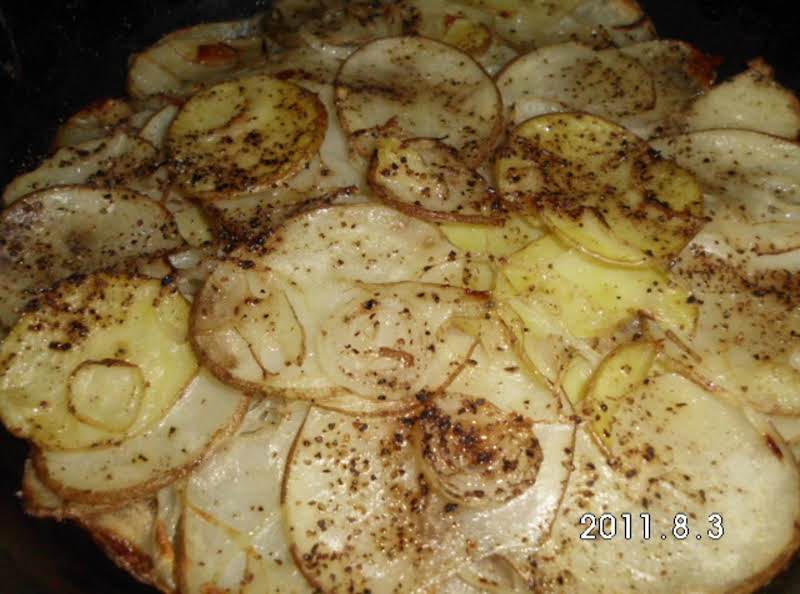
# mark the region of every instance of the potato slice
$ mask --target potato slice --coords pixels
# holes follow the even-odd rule
[[[470,169],[461,161],[456,150],[438,140],[416,139],[402,141],[392,138],[380,140],[370,167],[369,182],[373,190],[379,198],[394,207],[410,215],[432,221],[445,220],[473,223],[496,223],[501,221],[503,216],[502,206],[487,182],[478,172]]]
[[[259,405],[248,413],[241,431],[189,477],[184,495],[186,511],[181,525],[179,566],[181,591],[187,594],[199,594],[228,587],[235,591],[259,593],[311,592],[311,586],[307,584],[293,560],[286,537],[280,502],[282,479],[290,450],[308,410],[308,404],[295,403],[284,406],[264,401],[266,406]]]
[[[800,248],[800,233],[797,229],[797,221],[800,216],[800,176],[796,164],[800,158],[800,144],[761,133],[744,130],[725,130],[720,129],[696,132],[653,141],[652,146],[693,173],[703,185],[706,192],[714,196],[727,213],[720,213],[719,218],[732,219],[733,225],[722,233],[734,247],[760,254],[777,254]],[[745,225],[734,224],[743,218]]]
[[[540,215],[543,221],[561,236],[603,260],[631,265],[642,265],[650,258],[666,259],[677,255],[696,233],[702,221],[703,203],[701,191],[692,174],[672,163],[654,156],[643,141],[620,126],[590,115],[566,113],[540,116],[527,121],[514,130],[496,162],[498,188],[505,199],[522,211]]]
[[[549,538],[543,545],[508,552],[505,556],[535,588],[558,594],[612,594],[636,590],[664,594],[689,591],[716,592],[750,591],[770,581],[792,557],[800,540],[795,520],[800,512],[798,473],[786,450],[778,445],[782,458],[775,454],[764,434],[751,424],[740,409],[714,397],[679,376],[667,374],[644,387],[645,395],[620,410],[631,413],[618,420],[621,426],[641,431],[627,449],[619,452],[625,465],[610,463],[586,426],[578,429],[573,474]],[[589,519],[580,520],[586,512],[598,518],[605,512],[615,517],[616,536],[604,539]],[[687,538],[675,538],[674,533],[676,514],[687,515]],[[647,514],[650,530],[645,540],[642,513]],[[603,534],[610,534],[611,522],[603,520]],[[633,470],[639,470],[646,480],[640,480]],[[623,513],[630,513],[628,530]],[[710,515],[719,514],[721,522]]]
[[[378,139],[389,136],[405,139],[414,137],[441,138],[456,150],[467,165],[474,166],[484,161],[494,148],[502,127],[502,102],[497,88],[482,68],[469,56],[446,44],[419,37],[395,37],[371,42],[352,54],[342,66],[336,78],[336,97],[339,119],[350,137],[351,145],[360,155],[371,157]]]
[[[143,432],[105,447],[66,451],[38,450],[34,453],[34,463],[39,474],[46,485],[64,499],[90,503],[114,503],[145,497],[176,481],[204,459],[227,437],[234,432],[241,422],[248,405],[248,398],[217,380],[206,370],[201,369],[165,416]]]
[[[259,192],[298,172],[318,150],[324,136],[327,116],[324,108],[315,96],[292,84],[261,75],[221,83],[197,94],[187,101],[171,125],[166,142],[166,149],[171,156],[175,175],[184,192],[192,197],[209,198]]]
[[[178,249],[182,244],[175,222],[167,210],[148,198],[126,190],[97,190],[80,186],[65,186],[27,195],[0,214],[0,297],[0,324],[9,327],[15,323],[25,303],[39,291],[46,288],[56,281],[77,273],[88,273],[101,269],[118,267],[135,258],[156,256]]]
[[[556,101],[567,107],[564,111],[583,111],[613,119],[618,119],[649,110],[656,104],[656,94],[653,79],[647,71],[637,60],[617,51],[596,51],[586,45],[570,42],[562,44],[543,47],[516,59],[505,67],[497,77],[497,86],[501,93],[504,106],[509,113],[523,113],[532,115],[524,104],[530,99],[537,100]]]
[[[481,224],[445,223],[440,225],[441,230],[451,243],[462,250],[473,253],[485,254],[491,257],[501,257],[510,255],[525,247],[544,234],[537,221],[530,218],[511,214],[504,222],[502,226]]]
[[[111,443],[142,433],[165,416],[196,372],[197,362],[186,337],[190,307],[174,288],[162,285],[159,281],[98,273],[64,282],[41,297],[20,319],[0,347],[0,417],[15,435],[28,438],[41,448],[72,450]]]
[[[606,447],[610,446],[613,434],[616,414],[619,408],[624,405],[624,398],[641,385],[650,374],[659,349],[657,343],[644,341],[622,345],[606,356],[594,372],[586,388],[586,395],[582,402],[581,412],[589,421],[589,427],[595,437]]]
[[[750,64],[749,69],[733,78],[718,85],[694,101],[686,115],[685,124],[688,131],[695,131],[726,128],[743,129],[766,133],[794,140],[800,135],[800,102],[795,94],[775,80],[773,69],[763,61],[757,60]]]
[[[88,141],[97,140],[111,135],[114,128],[120,125],[133,115],[133,109],[125,99],[111,98],[92,103],[72,116],[58,128],[53,144],[54,148],[78,145]]]
[[[553,316],[563,321],[569,333],[580,338],[598,337],[611,333],[622,324],[628,323],[637,312],[643,311],[659,320],[666,326],[682,333],[691,333],[695,327],[697,316],[697,305],[689,292],[660,270],[653,268],[632,269],[604,263],[565,246],[551,236],[546,236],[509,258],[501,270],[513,291],[524,300],[537,303]]]
[[[124,132],[119,132],[111,137],[88,141],[76,146],[68,146],[60,149],[47,159],[35,170],[17,177],[7,186],[3,194],[3,201],[7,206],[26,194],[58,185],[77,184],[87,183],[104,187],[125,186],[128,181],[149,172],[156,158],[156,150],[151,144],[142,139],[129,135]]]
[[[465,399],[453,394],[443,396],[448,405],[434,399],[419,417],[358,419],[312,407],[297,440],[285,476],[283,506],[296,561],[310,583],[324,591],[370,590],[378,594],[391,592],[397,588],[410,591],[439,586],[458,570],[497,551],[542,539],[546,534],[567,479],[574,428],[570,425],[535,423],[500,411],[486,401]],[[451,426],[482,434],[491,425],[494,431],[487,434],[488,457],[477,455],[482,446],[473,441],[463,449],[457,445],[451,459],[465,476],[491,485],[499,456],[527,457],[527,453],[507,452],[504,434],[495,432],[507,423],[526,425],[524,436],[538,444],[528,449],[542,452],[536,476],[520,468],[519,477],[525,476],[509,501],[487,495],[484,502],[454,504],[425,480],[412,435],[417,426],[432,431],[436,443]],[[443,423],[425,423],[439,416]],[[511,474],[509,463],[501,475]]]
[[[180,95],[190,94],[204,83],[215,82],[234,76],[236,72],[263,61],[265,57],[265,47],[260,32],[262,17],[258,16],[243,20],[202,24],[173,32],[142,52],[135,54],[131,59],[128,77],[128,93],[136,99],[161,93]]]
[[[141,129],[138,135],[158,149],[163,147],[169,128],[180,108],[177,105],[171,104],[164,107],[151,116]]]

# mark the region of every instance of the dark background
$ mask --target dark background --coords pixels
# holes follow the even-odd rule
[[[51,1],[23,0],[0,0],[0,188],[46,153],[58,122],[97,98],[123,95],[127,56],[170,31],[196,22],[245,16],[267,7],[269,0],[234,1],[214,0],[130,0],[123,2],[77,0]],[[139,594],[148,592],[106,561],[83,534],[70,526],[24,518],[13,494],[18,488],[25,447],[0,430],[0,594]],[[744,69],[746,61],[760,55],[776,67],[779,81],[800,91],[800,18],[795,11],[796,1],[640,0],[662,36],[689,40],[705,52],[726,58],[721,70],[723,77]],[[770,587],[770,594],[800,593],[800,566],[795,567],[798,578],[792,587],[785,578]]]

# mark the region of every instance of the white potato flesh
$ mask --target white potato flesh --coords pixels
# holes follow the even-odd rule
[[[474,59],[451,46],[429,39],[413,37],[396,37],[374,41],[363,46],[349,57],[342,66],[336,78],[336,100],[340,121],[350,137],[351,145],[358,153],[370,158],[378,138],[393,136],[403,139],[415,137],[440,138],[457,150],[466,164],[475,166],[485,160],[496,144],[502,125],[502,100],[492,80]]]
[[[77,273],[86,273],[119,266],[135,258],[156,256],[178,249],[183,243],[173,218],[165,208],[148,198],[127,190],[100,190],[82,186],[64,186],[27,195],[2,211],[0,219],[0,323],[7,327],[13,325],[25,304],[38,292],[56,281]]]
[[[166,140],[166,149],[171,158],[173,171],[183,191],[189,196],[208,199],[260,192],[298,172],[318,151],[326,130],[327,115],[324,107],[315,95],[293,84],[262,75],[257,75],[218,84],[195,95],[185,103],[171,125]]]
[[[93,103],[73,115],[63,124],[59,127],[54,140],[54,148],[77,145],[87,141],[99,139],[111,135],[114,128],[122,124],[134,114],[133,110],[128,102],[124,99],[110,98]]]
[[[258,16],[244,20],[203,24],[173,32],[142,52],[134,55],[131,60],[128,77],[128,91],[135,99],[162,93],[180,95],[190,94],[200,86],[235,76],[236,72],[263,61],[265,57],[265,46],[259,29],[262,18]]]
[[[170,104],[153,114],[144,125],[139,132],[139,136],[151,144],[159,150],[163,147],[169,128],[179,110],[178,106]]]
[[[140,434],[104,447],[69,451],[40,450],[35,453],[34,460],[37,470],[48,487],[65,499],[95,503],[119,502],[148,495],[175,481],[212,453],[215,447],[237,429],[247,409],[248,397],[222,383],[202,368],[174,405],[160,421]]]
[[[300,403],[284,405],[270,403],[265,407],[255,408],[248,413],[241,431],[189,477],[184,495],[187,512],[181,525],[180,568],[181,593],[202,594],[212,589],[229,587],[234,591],[281,594],[311,592],[311,588],[294,563],[286,537],[280,501],[284,469],[293,443],[307,412],[308,405]]]
[[[280,50],[270,55],[265,63],[259,67],[262,71],[282,80],[289,80],[304,87],[304,82],[311,82],[321,84],[333,84],[338,70],[343,60],[332,55],[310,47],[300,46]]]
[[[6,188],[3,194],[3,201],[7,206],[26,194],[58,185],[77,184],[89,184],[102,187],[125,186],[131,180],[146,175],[148,168],[152,168],[157,155],[154,146],[139,137],[129,135],[124,132],[118,132],[113,136],[85,142],[79,145],[63,147],[42,163],[37,169],[17,177]]]
[[[369,179],[371,187],[380,199],[408,214],[432,221],[447,220],[474,223],[496,223],[501,221],[503,216],[502,207],[487,181],[476,171],[467,167],[451,147],[437,140],[417,139],[401,141],[391,138],[380,142],[371,163]]]
[[[541,460],[533,485],[519,490],[509,501],[479,505],[454,504],[420,478],[422,470],[410,434],[416,421],[387,418],[358,419],[312,407],[298,439],[286,474],[283,504],[296,561],[311,584],[325,591],[340,592],[370,590],[378,594],[397,590],[410,591],[439,586],[459,570],[488,555],[522,546],[522,542],[538,542],[546,535],[561,498],[568,471],[574,429],[571,425],[530,424]],[[464,454],[464,472],[482,473],[498,460],[476,455],[472,465],[469,452]],[[471,413],[465,410],[453,414],[452,423],[466,422]],[[428,419],[440,411],[433,400],[428,409]],[[499,445],[502,433],[489,438],[493,445]],[[479,409],[493,405],[472,403]],[[478,424],[475,431],[490,427]],[[442,397],[460,399],[455,394]]]
[[[800,102],[795,94],[776,81],[772,69],[765,63],[756,61],[745,71],[735,77],[716,86],[694,101],[686,115],[685,124],[688,131],[694,131],[726,128],[743,129],[766,133],[794,140],[800,135]]]
[[[668,373],[653,376],[648,384],[630,395],[618,412],[620,432],[610,454],[620,463],[611,466],[586,428],[578,431],[573,474],[549,540],[530,555],[508,555],[537,588],[556,593],[682,592],[686,591],[715,592],[753,591],[780,571],[800,543],[796,521],[800,508],[800,482],[790,454],[778,437],[751,423],[743,410],[708,393],[680,375]],[[579,538],[589,527],[589,520],[580,521],[584,512],[599,517],[604,511],[616,517],[616,537],[603,539],[595,528],[593,541]],[[650,515],[650,538],[644,539],[641,511]],[[672,532],[681,522],[676,516],[685,513],[689,532]],[[625,538],[623,512],[631,513],[631,537]]]
[[[797,228],[797,222],[800,217],[800,170],[796,167],[800,156],[800,145],[794,142],[754,131],[721,129],[702,131],[652,141],[653,147],[693,173],[703,185],[706,192],[716,197],[723,208],[727,208],[732,214],[721,214],[726,218],[744,218],[745,225],[735,225],[736,233],[728,233],[728,240],[736,247],[762,254],[778,253],[800,248],[800,233]]]
[[[566,110],[584,111],[613,119],[618,119],[651,109],[656,103],[656,94],[652,77],[638,61],[617,51],[596,51],[588,46],[573,42],[541,48],[518,58],[505,67],[497,78],[497,85],[502,95],[504,107],[511,112],[533,115],[524,105],[530,98],[534,101],[555,101],[566,106]]]
[[[23,315],[0,346],[0,416],[14,434],[31,439],[40,448],[72,450],[111,443],[142,433],[161,420],[171,408],[196,372],[197,362],[188,340],[189,305],[175,288],[162,286],[160,281],[100,273],[66,281],[40,297],[32,308]],[[126,316],[118,315],[123,307]]]

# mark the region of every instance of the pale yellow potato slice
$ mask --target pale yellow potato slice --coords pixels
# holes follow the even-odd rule
[[[622,402],[616,414],[616,438],[608,459],[585,425],[578,430],[574,466],[569,485],[548,541],[537,548],[506,555],[536,589],[562,594],[614,594],[627,591],[643,591],[655,593],[693,592],[751,592],[772,579],[792,557],[800,541],[796,520],[800,510],[798,471],[788,450],[777,435],[750,421],[742,409],[710,394],[680,375],[659,372]],[[645,521],[640,514],[648,514],[649,538],[644,537]],[[602,521],[603,536],[599,525],[603,512],[615,517]],[[685,514],[688,532],[682,531],[683,519],[677,515]],[[598,521],[592,530],[592,518],[583,516],[590,513]],[[628,531],[623,513],[630,513]]]
[[[295,85],[262,75],[257,75],[218,84],[195,95],[185,103],[170,127],[166,142],[176,180],[187,195],[205,199],[260,192],[289,177],[304,167],[319,148],[325,134],[327,117],[324,107],[314,95]]]
[[[146,431],[166,415],[196,372],[197,363],[187,337],[189,305],[174,289],[156,280],[97,273],[63,282],[37,299],[33,307],[26,311],[0,346],[0,415],[8,428],[16,435],[28,438],[41,448],[71,450],[113,443]]]
[[[451,243],[462,250],[472,253],[487,254],[490,258],[508,256],[525,247],[542,236],[544,232],[539,223],[529,217],[518,216],[513,214],[504,221],[502,226],[459,223],[444,223],[440,225],[440,229]]]
[[[295,438],[308,410],[308,404],[298,403],[282,405],[265,401],[248,413],[240,432],[188,478],[184,495],[186,511],[181,524],[178,567],[181,592],[187,594],[203,594],[215,589],[229,588],[233,591],[257,594],[300,593],[313,591],[294,563],[285,534],[286,529],[282,514],[280,498],[284,469]]]
[[[62,186],[25,196],[3,211],[0,217],[0,235],[3,239],[0,245],[0,324],[9,328],[15,323],[23,307],[37,292],[70,275],[121,266],[135,258],[148,258],[174,251],[183,244],[174,219],[165,208],[148,198],[127,190],[99,190],[81,186]]]
[[[568,474],[574,428],[568,424],[536,423],[498,409],[486,401],[450,394],[442,396],[449,404],[431,400],[419,417],[358,419],[314,407],[310,411],[291,456],[285,479],[283,505],[296,562],[312,585],[326,591],[371,590],[377,594],[439,587],[458,571],[487,556],[539,541],[548,533],[550,520],[557,510]],[[504,466],[499,458],[528,456],[527,452],[503,449],[517,438],[500,430],[507,423],[526,425],[525,436],[533,440],[528,452],[541,461],[535,474],[532,466],[518,467],[520,480],[511,497],[487,489],[484,501],[456,504],[425,480],[413,434],[417,429],[433,432],[432,439],[438,443],[445,433],[460,435],[469,445],[455,446],[454,456],[435,459],[452,462],[469,484],[470,475],[480,484],[491,484],[494,478],[515,473],[510,464]],[[467,438],[471,435],[486,434],[486,441]],[[429,422],[438,417],[442,423]]]
[[[414,139],[402,141],[392,138],[380,140],[370,166],[369,181],[371,188],[381,200],[410,215],[433,221],[455,221],[469,223],[499,223],[505,217],[503,206],[484,178],[476,171],[467,167],[454,149],[443,142],[431,139]]]
[[[371,42],[361,47],[344,62],[336,78],[336,99],[339,118],[350,139],[352,148],[362,156],[371,157],[378,139],[389,136],[405,139],[414,137],[439,138],[457,150],[466,164],[473,166],[483,162],[495,147],[502,125],[502,101],[493,81],[471,57],[449,45],[421,37],[394,37]]]
[[[114,128],[122,124],[135,113],[126,99],[110,98],[92,103],[73,115],[58,128],[53,144],[54,148],[77,145],[88,141],[100,139],[111,135]]]
[[[128,92],[134,99],[162,93],[180,96],[190,94],[203,84],[212,83],[232,77],[239,71],[262,62],[265,57],[265,45],[260,32],[262,17],[258,15],[245,20],[201,24],[171,33],[140,53],[135,54],[131,59],[128,75]]]
[[[525,104],[529,101],[555,101],[567,107],[562,111],[583,111],[616,120],[652,109],[657,97],[653,79],[639,61],[618,51],[597,51],[586,45],[570,42],[562,44],[543,47],[516,59],[505,67],[497,76],[497,86],[501,93],[507,113],[534,115]]]
[[[713,88],[693,102],[685,117],[685,126],[688,131],[695,131],[726,128],[745,129],[774,135],[794,140],[800,135],[800,102],[794,92],[784,87],[774,79],[774,70],[760,59],[750,63],[749,69]]]
[[[691,173],[653,154],[645,142],[622,127],[607,120],[583,113],[562,113],[534,117],[515,128],[496,160],[495,167],[498,189],[507,202],[522,212],[539,215],[550,228],[571,243],[578,245],[588,253],[609,262],[630,265],[645,265],[649,259],[666,259],[676,256],[696,233],[702,223],[703,201],[701,190]]]
[[[7,206],[26,194],[59,185],[78,184],[89,184],[103,187],[126,186],[129,180],[144,176],[153,166],[157,156],[155,148],[144,140],[121,131],[110,137],[87,141],[75,146],[67,146],[59,149],[36,169],[17,177],[4,189],[3,200]]]
[[[177,105],[171,104],[164,107],[152,115],[142,127],[138,135],[158,149],[163,147],[169,128],[180,108]]]
[[[37,450],[33,458],[36,469],[46,485],[64,499],[93,503],[114,503],[145,497],[174,482],[210,455],[217,446],[237,429],[248,407],[248,397],[222,383],[202,368],[165,416],[142,433],[100,448],[90,448],[67,451]]]

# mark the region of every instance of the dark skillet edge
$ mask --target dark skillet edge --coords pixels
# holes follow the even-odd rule
[[[113,3],[85,0],[63,1],[21,1],[0,5],[0,188],[47,153],[58,123],[97,98],[123,95],[127,57],[172,30],[200,22],[242,17],[266,9],[270,1],[180,0]],[[17,498],[26,446],[0,428],[0,589],[13,594],[152,594],[156,591],[140,585],[108,561],[85,533],[73,526],[24,516]],[[760,56],[775,67],[778,80],[800,92],[800,50],[795,39],[800,23],[793,2],[776,0],[733,2],[726,0],[639,0],[663,37],[685,39],[703,51],[726,58],[720,69],[720,80],[744,69],[747,61]],[[796,563],[761,594],[786,594],[800,591],[800,564]]]

